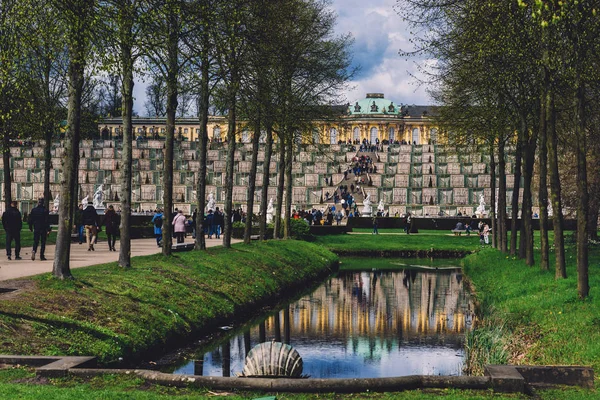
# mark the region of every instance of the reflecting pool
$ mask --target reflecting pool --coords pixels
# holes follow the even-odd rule
[[[264,317],[257,323],[223,338],[211,347],[204,346],[196,350],[194,360],[184,362],[170,369],[173,373],[212,376],[235,376],[242,372],[246,353],[259,342],[275,340],[291,344],[303,356],[304,374],[314,378],[364,378],[402,376],[418,374],[435,375],[460,375],[463,367],[465,332],[469,330],[473,319],[472,305],[464,287],[461,271],[454,267],[444,268],[443,263],[414,269],[406,260],[386,260],[397,269],[360,270],[344,271],[330,278],[314,291],[280,310]]]

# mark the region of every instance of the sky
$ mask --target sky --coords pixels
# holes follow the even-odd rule
[[[397,0],[333,0],[331,6],[338,15],[336,30],[338,35],[350,33],[355,40],[351,49],[352,59],[352,67],[360,67],[349,85],[349,90],[342,94],[344,103],[353,103],[365,97],[367,93],[383,93],[386,99],[392,100],[394,104],[427,105],[434,103],[425,89],[413,75],[419,76],[417,60],[401,57],[398,51],[410,49],[410,30],[393,8]],[[140,115],[147,115],[144,105],[146,84],[137,80],[134,89],[135,102],[134,109]]]
[[[352,103],[365,97],[366,93],[384,93],[385,98],[392,100],[396,104],[405,104],[428,105],[433,103],[424,85],[420,85],[414,75],[419,76],[417,60],[411,59],[407,60],[399,55],[399,51],[411,49],[409,28],[393,8],[397,0],[333,0],[332,5],[338,16],[336,29],[339,34],[351,33],[354,39],[354,44],[352,48],[353,60],[353,66],[357,66],[361,69],[350,84],[351,88],[345,95],[348,102]]]

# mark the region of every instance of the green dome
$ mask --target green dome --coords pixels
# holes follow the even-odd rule
[[[383,93],[368,93],[366,98],[349,105],[349,115],[374,115],[397,114],[400,112],[400,106],[395,105],[391,100],[385,99]]]

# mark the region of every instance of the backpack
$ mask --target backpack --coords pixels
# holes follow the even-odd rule
[[[161,217],[157,217],[154,222],[154,226],[157,228],[162,228],[163,222],[163,218]]]

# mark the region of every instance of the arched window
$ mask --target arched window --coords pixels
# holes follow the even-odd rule
[[[374,144],[376,143],[376,139],[378,138],[378,130],[376,127],[372,127],[370,130],[370,142]]]
[[[430,131],[430,139],[432,144],[435,144],[437,141],[438,137],[438,131],[436,128],[432,128]]]
[[[356,126],[353,130],[353,139],[357,141],[360,141],[360,129],[357,127]]]
[[[246,129],[242,131],[242,141],[243,143],[247,143],[250,142],[249,137],[249,133],[247,129]]]
[[[392,127],[390,127],[389,130],[389,140],[391,144],[395,139],[395,129]]]
[[[320,142],[320,134],[319,130],[315,128],[313,131],[312,138],[314,144],[319,144]]]
[[[220,139],[221,137],[221,128],[218,126],[217,126],[213,128],[213,139]]]
[[[331,128],[330,131],[330,144],[337,144],[337,132],[336,128]]]
[[[412,142],[415,144],[420,144],[420,141],[419,128],[413,128],[412,135]]]

